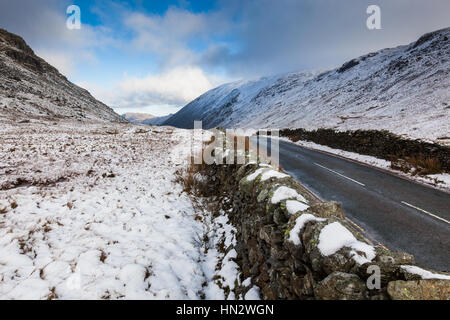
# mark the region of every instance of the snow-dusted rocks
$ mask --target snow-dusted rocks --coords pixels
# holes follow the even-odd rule
[[[221,300],[228,299],[232,300],[240,298],[235,296],[234,291],[236,284],[240,282],[239,276],[239,267],[234,260],[237,256],[236,252],[233,248],[236,244],[236,229],[229,223],[227,215],[222,211],[219,216],[211,220],[211,227],[207,234],[209,241],[205,247],[206,254],[204,262],[204,269],[208,284],[205,289],[205,298],[212,300]]]
[[[338,222],[334,222],[327,225],[320,231],[318,248],[325,257],[333,254],[345,247],[348,247],[352,249],[353,258],[357,263],[362,264],[372,261],[375,257],[375,249],[371,246],[361,241],[358,241],[352,233]]]
[[[284,200],[291,199],[296,199],[304,203],[307,203],[307,200],[295,190],[289,187],[283,186],[279,186],[275,191],[272,196],[271,201],[272,204],[276,204]]]
[[[89,92],[73,84],[55,68],[34,54],[33,50],[27,45],[23,39],[0,28],[0,116],[19,121],[26,119],[44,118],[51,119],[70,118],[80,120],[92,120],[125,122],[124,119],[107,106],[91,96]]]
[[[289,235],[289,241],[290,241],[296,245],[301,245],[301,241],[299,235],[306,223],[313,221],[323,221],[327,220],[323,218],[319,218],[311,214],[306,213],[308,214],[303,214],[299,216],[296,218],[294,227],[290,230]]]
[[[307,210],[309,207],[308,205],[303,202],[302,202],[295,200],[287,200],[286,203],[286,208],[289,214],[295,214],[295,213]]]
[[[265,181],[271,178],[281,179],[284,178],[288,177],[288,175],[278,171],[274,170],[269,170],[265,172],[261,175],[261,181]]]

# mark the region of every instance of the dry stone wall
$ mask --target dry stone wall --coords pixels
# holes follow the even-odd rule
[[[238,254],[236,261],[242,269],[242,279],[251,278],[251,282],[260,288],[261,298],[268,299],[450,299],[450,275],[423,269],[415,266],[414,257],[406,253],[389,251],[372,243],[347,220],[339,204],[335,202],[321,202],[315,198],[293,178],[266,165],[256,164],[245,165],[211,165],[202,167],[202,175],[207,177],[202,193],[216,198],[221,210],[227,212],[230,220],[237,230],[237,244],[234,248]]]

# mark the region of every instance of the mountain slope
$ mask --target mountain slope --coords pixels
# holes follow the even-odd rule
[[[392,132],[410,137],[444,141],[450,136],[450,28],[423,35],[416,43],[391,49],[386,49],[351,60],[339,68],[318,74],[300,72],[252,81],[225,84],[202,95],[190,103],[163,124],[192,129],[194,120],[202,120],[204,129],[216,126],[250,128],[257,129],[264,128],[301,127],[309,130],[324,127],[342,130],[367,129],[386,129]]]
[[[85,119],[108,121],[125,121],[121,116],[117,114],[109,107],[92,97],[88,91],[77,86],[70,82],[53,67],[42,59],[35,55],[33,51],[22,38],[5,30],[0,29],[0,116],[15,119],[24,119],[37,117],[54,118],[71,118],[80,120]]]

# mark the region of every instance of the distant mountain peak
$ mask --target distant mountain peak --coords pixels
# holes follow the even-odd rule
[[[157,126],[160,125],[172,116],[174,114],[170,114],[165,116],[155,116],[150,114],[144,113],[126,113],[121,116],[132,123],[140,124],[155,125]]]

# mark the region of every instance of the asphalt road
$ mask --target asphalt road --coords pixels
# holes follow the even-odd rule
[[[279,147],[280,153],[280,163],[285,171],[290,174],[321,199],[328,200],[333,200],[341,203],[346,216],[352,221],[364,229],[369,236],[394,251],[403,251],[414,255],[417,264],[440,271],[450,271],[450,194],[404,179],[380,170],[324,153],[307,149],[290,143],[280,141]]]

